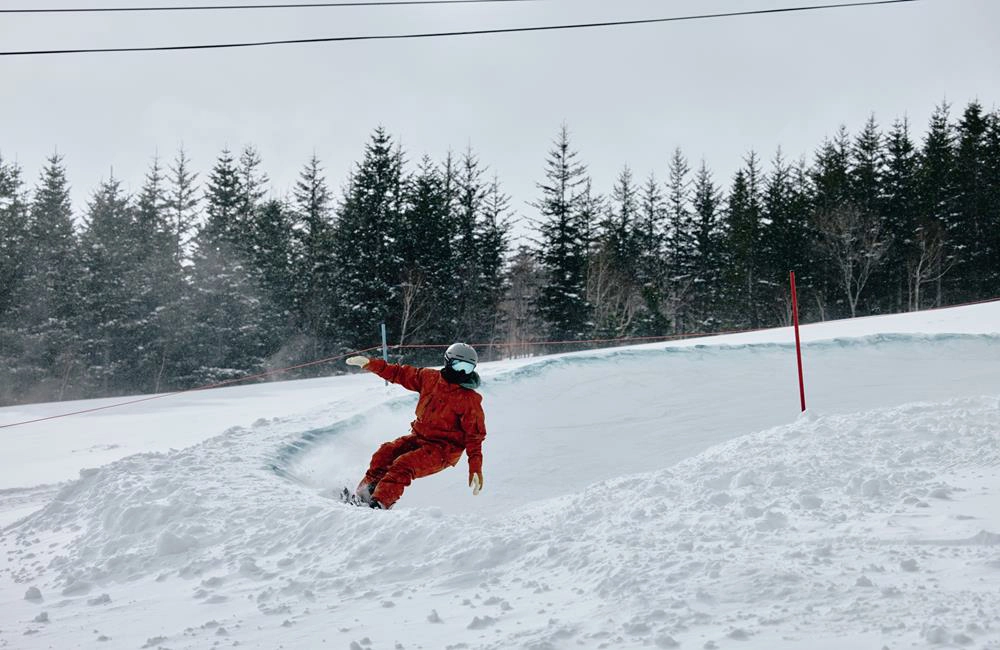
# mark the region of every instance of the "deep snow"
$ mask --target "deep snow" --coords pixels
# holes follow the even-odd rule
[[[485,447],[485,490],[476,498],[467,492],[465,465],[417,482],[390,513],[353,509],[328,497],[357,479],[377,443],[406,432],[414,397],[367,374],[193,393],[101,412],[0,430],[4,451],[0,466],[0,648],[199,648],[233,646],[268,648],[685,648],[1000,647],[1000,470],[1000,302],[956,309],[810,325],[803,329],[809,411],[800,415],[789,329],[486,364],[482,368],[489,434]],[[0,409],[0,424],[79,408],[66,403]]]

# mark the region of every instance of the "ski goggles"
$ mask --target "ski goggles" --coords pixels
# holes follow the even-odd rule
[[[467,373],[472,373],[476,366],[472,362],[455,359],[449,360],[450,367],[457,371]]]

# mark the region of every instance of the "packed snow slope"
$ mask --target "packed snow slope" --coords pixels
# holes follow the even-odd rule
[[[488,429],[483,494],[470,496],[464,466],[418,481],[389,513],[352,508],[330,498],[332,492],[356,482],[376,444],[407,432],[415,397],[368,374],[195,393],[0,431],[0,648],[426,648],[821,648],[1000,647],[1000,346],[1000,302],[956,309],[810,325],[803,330],[809,412],[799,415],[792,334],[786,329],[487,364],[481,368]],[[0,425],[116,401],[0,408]]]

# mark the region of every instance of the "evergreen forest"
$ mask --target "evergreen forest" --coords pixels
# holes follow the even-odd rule
[[[72,207],[66,160],[52,154],[33,183],[18,164],[0,157],[0,405],[180,390],[247,377],[379,345],[379,325],[385,322],[394,360],[436,364],[441,350],[407,347],[465,341],[478,345],[482,360],[585,348],[596,340],[688,335],[789,325],[792,316],[788,272],[795,270],[802,322],[933,308],[1000,297],[1000,113],[972,100],[960,113],[942,103],[919,133],[904,118],[882,127],[873,116],[856,134],[842,127],[805,158],[787,160],[780,148],[768,160],[750,151],[731,179],[716,179],[706,161],[692,162],[679,150],[665,154],[663,168],[639,175],[625,165],[615,179],[593,179],[566,126],[557,130],[544,158],[537,159],[538,187],[530,205],[515,207],[498,179],[472,149],[443,159],[411,158],[384,128],[375,129],[340,192],[335,194],[318,158],[306,161],[289,196],[274,196],[262,158],[253,146],[221,152],[210,169],[196,169],[183,149],[167,162],[154,157],[136,194],[124,192],[121,181],[111,177],[95,188],[82,212]],[[286,378],[343,372],[343,364],[316,364],[280,376]],[[530,225],[529,243],[514,246],[517,220]]]

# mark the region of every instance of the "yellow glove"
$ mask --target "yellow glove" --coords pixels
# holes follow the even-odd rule
[[[470,471],[469,480],[469,484],[473,489],[473,495],[478,495],[481,490],[483,486],[483,475],[481,471]]]
[[[352,356],[347,359],[346,362],[349,365],[356,366],[360,368],[364,368],[369,362],[369,358],[362,356]]]

